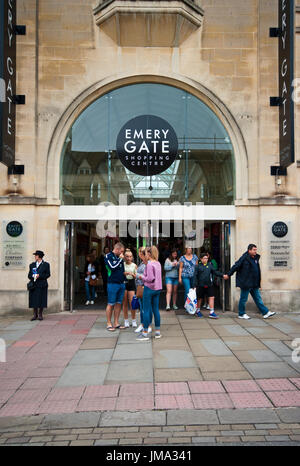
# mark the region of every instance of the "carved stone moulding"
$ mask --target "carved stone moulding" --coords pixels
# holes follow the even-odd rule
[[[200,5],[200,0],[168,0],[155,1],[145,0],[105,0],[100,2],[94,10],[94,14],[97,26],[115,42],[118,46],[127,47],[177,47],[183,43],[190,35],[202,26],[204,12]]]

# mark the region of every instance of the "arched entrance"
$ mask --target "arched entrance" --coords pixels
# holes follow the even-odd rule
[[[180,201],[201,202],[210,207],[205,230],[206,246],[212,249],[220,264],[226,259],[225,243],[230,231],[230,226],[225,220],[234,220],[234,200],[246,197],[247,183],[236,183],[247,164],[246,154],[240,132],[230,114],[222,104],[214,110],[214,103],[206,96],[202,99],[195,95],[200,91],[189,92],[186,84],[176,82],[171,83],[152,82],[144,77],[144,82],[118,82],[118,86],[97,97],[92,91],[85,100],[89,105],[84,107],[82,98],[78,107],[69,108],[56,129],[49,152],[48,176],[53,166],[54,159],[58,160],[57,152],[53,158],[54,146],[58,148],[59,140],[62,148],[60,170],[59,195],[62,205],[60,219],[82,223],[88,220],[88,238],[85,249],[90,249],[93,245],[101,250],[103,245],[96,240],[95,230],[91,224],[94,219],[91,208],[106,200],[118,204],[118,195],[126,193],[129,197],[129,202],[141,200],[145,203],[156,201]],[[141,114],[152,114],[165,119],[174,127],[179,143],[178,157],[169,169],[155,177],[143,177],[130,172],[121,163],[116,153],[116,136],[121,127],[130,119]],[[220,211],[224,211],[224,207],[232,208],[230,216],[223,212],[219,219]],[[224,244],[216,243],[216,236],[224,238]],[[58,194],[57,186],[52,185],[54,197]],[[82,263],[85,253],[84,248],[80,251]],[[227,249],[227,258],[230,263],[230,253]],[[77,260],[77,268],[83,267]],[[238,157],[234,158],[237,150]],[[158,77],[151,80],[158,81]],[[78,251],[72,251],[77,255]]]

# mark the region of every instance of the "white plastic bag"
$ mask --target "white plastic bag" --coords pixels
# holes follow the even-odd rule
[[[196,290],[191,288],[188,293],[184,307],[188,314],[193,315],[196,313],[197,307],[197,299]]]

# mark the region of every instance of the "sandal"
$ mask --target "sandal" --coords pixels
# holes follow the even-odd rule
[[[119,325],[114,327],[116,329],[120,329],[121,330],[127,328],[125,326]]]
[[[112,326],[108,326],[106,329],[111,332],[115,331],[115,328]]]

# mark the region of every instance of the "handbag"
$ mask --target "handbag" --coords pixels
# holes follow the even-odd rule
[[[97,278],[95,279],[90,278],[89,283],[90,286],[97,286],[98,281]]]
[[[142,299],[143,297],[144,286],[142,285],[137,285],[136,296],[138,299]]]
[[[131,306],[132,310],[136,310],[140,308],[139,300],[135,294],[132,299]]]
[[[35,287],[35,282],[31,280],[27,283],[27,290],[30,291],[34,289]]]

